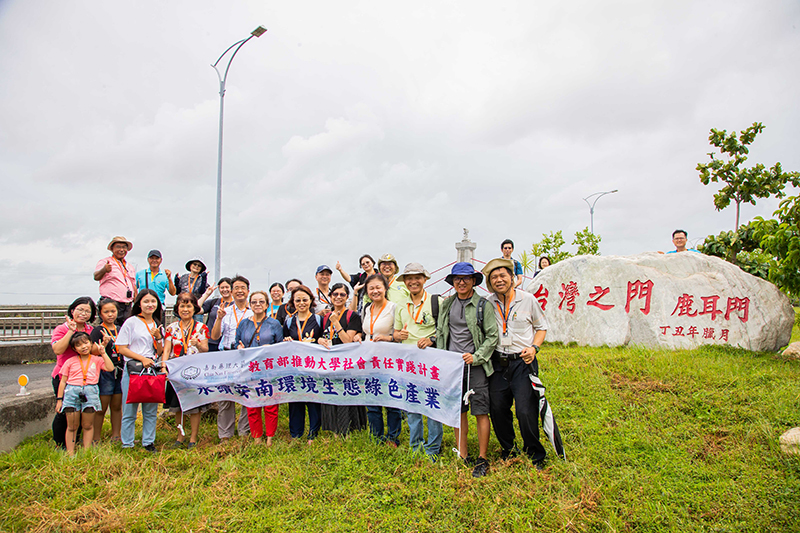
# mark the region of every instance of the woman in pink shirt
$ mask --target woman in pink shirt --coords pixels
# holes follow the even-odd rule
[[[94,301],[88,297],[79,297],[68,307],[66,322],[56,327],[53,331],[51,339],[51,345],[56,358],[56,364],[51,375],[53,388],[57,396],[61,379],[60,372],[65,362],[77,354],[70,346],[70,341],[76,332],[84,332],[89,335],[93,329],[89,323],[95,321],[96,309]],[[67,430],[67,418],[63,413],[57,412],[52,424],[53,438],[59,448],[66,449],[65,435]]]
[[[57,394],[56,412],[64,413],[67,419],[66,448],[69,455],[74,455],[78,425],[83,428],[83,443],[84,449],[90,448],[93,440],[94,413],[101,409],[98,384],[101,369],[110,372],[115,366],[104,350],[100,350],[98,345],[92,343],[88,334],[84,332],[76,332],[70,339],[70,348],[77,352],[77,357],[72,357],[63,364],[60,373],[62,378]],[[91,354],[93,349],[103,354],[102,358]]]

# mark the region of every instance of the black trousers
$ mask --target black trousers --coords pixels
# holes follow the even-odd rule
[[[64,413],[58,412],[54,417],[52,425],[53,439],[59,448],[66,449],[65,435],[68,427],[66,415]],[[58,397],[58,392],[61,376],[59,375],[52,378],[52,383],[56,397]]]
[[[496,437],[504,450],[509,451],[514,448],[515,433],[511,408],[514,404],[523,442],[523,450],[535,464],[545,459],[546,453],[539,439],[539,396],[533,388],[529,377],[530,367],[521,358],[508,362],[508,367],[502,367],[497,360],[493,359],[494,373],[489,377],[490,415]],[[533,360],[534,369],[538,374],[538,360]]]
[[[126,303],[115,301],[118,311],[118,316],[114,323],[120,328],[125,321],[125,320],[131,316],[133,302]]]

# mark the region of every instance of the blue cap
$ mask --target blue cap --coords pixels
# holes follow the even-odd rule
[[[326,270],[330,272],[332,274],[333,271],[332,270],[328,265],[323,265],[325,264],[321,265],[316,269],[316,274],[318,274]]]
[[[453,267],[450,274],[445,279],[446,283],[453,285],[453,279],[457,276],[473,276],[475,280],[475,285],[480,285],[483,280],[483,274],[476,271],[471,263],[467,262],[458,262]]]

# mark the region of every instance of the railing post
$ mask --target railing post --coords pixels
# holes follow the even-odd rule
[[[41,342],[44,343],[45,335],[45,313],[43,310],[41,313]]]

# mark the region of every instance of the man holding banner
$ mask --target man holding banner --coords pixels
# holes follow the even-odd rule
[[[395,314],[393,340],[422,349],[435,345],[436,323],[434,307],[438,313],[440,295],[428,295],[424,288],[424,284],[431,276],[420,263],[410,263],[405,266],[403,273],[397,277],[398,282],[405,284],[409,292],[409,297],[397,304]],[[424,446],[424,452],[435,463],[440,452],[443,433],[443,423],[429,417],[427,420],[428,438]],[[424,435],[423,426],[423,415],[409,411],[408,417],[410,444],[412,450],[420,452],[423,448]]]
[[[489,414],[490,410],[488,377],[492,375],[493,370],[491,358],[498,339],[498,326],[493,312],[484,312],[487,301],[475,292],[474,287],[482,282],[483,275],[475,271],[471,263],[461,262],[455,264],[445,281],[456,289],[456,294],[443,301],[439,315],[437,333],[437,348],[461,353],[465,365],[462,372],[462,394],[465,400],[461,405],[460,428],[456,428],[456,440],[458,444],[460,457],[470,464],[467,446],[469,424],[467,411],[470,407],[476,421],[479,444],[479,457],[474,462],[473,477],[484,477],[490,468],[487,456],[490,428]]]
[[[244,320],[253,316],[253,312],[248,304],[249,288],[249,280],[241,275],[238,275],[231,280],[232,294],[235,304],[226,308],[220,307],[217,314],[217,319],[210,333],[210,337],[214,340],[219,340],[219,347],[220,351],[236,349],[235,339],[238,326]],[[218,437],[222,442],[234,436],[235,426],[238,427],[239,435],[245,436],[250,434],[249,422],[245,407],[241,408],[237,425],[236,418],[236,404],[232,401],[219,401],[218,406],[218,414],[217,418],[218,430]]]

